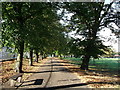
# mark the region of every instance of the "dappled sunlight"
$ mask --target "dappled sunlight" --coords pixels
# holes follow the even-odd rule
[[[77,73],[79,76],[79,77],[83,83],[87,83],[90,88],[118,88],[118,86],[120,83],[119,74],[117,70],[115,71],[114,72],[109,69],[105,68],[102,68],[102,66],[99,66],[99,69],[97,65],[96,67],[96,63],[92,64],[90,64],[89,69],[90,70],[81,70],[79,65],[78,64],[74,64],[73,66],[73,64],[70,66],[71,63],[68,64],[70,65],[66,67],[68,68],[72,71]],[[98,59],[98,62],[102,64],[104,62],[100,62]],[[116,62],[115,59],[113,59],[114,61],[112,62]],[[64,60],[69,62],[71,61],[68,60]],[[78,61],[79,60],[74,60],[74,62]],[[105,67],[104,64],[103,66]],[[106,60],[108,60],[107,58]],[[112,68],[114,68],[113,66]]]
[[[2,70],[1,77],[0,77],[2,80],[2,82],[3,84],[8,81],[10,77],[18,73],[16,72],[15,71],[15,62],[16,64],[15,60],[11,61],[8,61],[2,62]],[[37,64],[37,62],[33,62],[33,66],[29,66],[29,60],[27,59],[23,59],[23,69],[22,67],[23,72],[29,72],[27,71],[31,72],[31,73],[24,73],[23,76],[22,80],[23,78],[23,80],[27,79],[31,74],[32,76],[32,71],[33,72],[37,72],[37,69],[40,68],[40,65],[45,62],[42,62],[41,62],[40,58]],[[44,59],[44,61],[48,60],[46,59]]]

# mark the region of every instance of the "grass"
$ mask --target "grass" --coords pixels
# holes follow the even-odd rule
[[[89,68],[102,69],[106,69],[112,71],[118,71],[120,64],[120,59],[116,58],[100,58],[98,59],[91,59],[89,63]],[[64,58],[65,60],[69,60],[70,62],[70,63],[78,65],[81,65],[82,61],[81,58]]]
[[[87,85],[89,86],[87,87],[92,88],[118,88],[118,87],[120,84],[120,80],[117,78],[119,78],[119,74],[117,70],[119,69],[118,66],[119,64],[120,66],[120,63],[118,63],[120,60],[119,60],[116,58],[108,58],[92,59],[90,60],[89,69],[90,70],[86,71],[79,69],[80,66],[82,62],[81,58],[66,58],[62,59],[65,60],[75,65],[68,66],[71,71],[72,69],[72,71],[77,73],[78,74],[80,79],[81,79],[81,82],[86,83],[91,83]]]
[[[90,62],[90,66],[93,65],[97,67],[95,68],[102,69],[107,69],[111,71],[118,71],[120,64],[118,58],[101,58],[99,59],[91,60]]]

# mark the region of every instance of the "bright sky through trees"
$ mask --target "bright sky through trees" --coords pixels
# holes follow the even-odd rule
[[[107,28],[103,28],[105,29],[102,29],[99,33],[100,38],[104,41],[103,43],[108,46],[111,46],[115,52],[118,52],[118,38],[114,35],[116,34],[112,33],[113,32],[109,29]],[[76,38],[83,38],[79,35],[75,35],[75,32],[77,31],[73,31],[69,33],[69,36]],[[68,21],[73,14],[72,13],[70,14],[66,14],[65,17],[67,16]],[[105,0],[105,4],[109,4],[112,0]],[[61,23],[66,25],[67,23],[62,20],[60,21]],[[119,28],[114,24],[112,25],[116,28]],[[60,12],[60,11],[59,10],[59,12]]]
[[[115,34],[111,32],[111,30],[107,28],[104,29],[99,32],[99,36],[100,36],[103,41],[104,39],[104,42],[103,43],[108,46],[111,46],[115,52],[118,52],[118,38],[116,38]],[[75,38],[83,38],[81,36],[75,35],[75,31],[71,32],[70,31],[69,35]],[[111,39],[110,40],[110,38],[111,38]]]

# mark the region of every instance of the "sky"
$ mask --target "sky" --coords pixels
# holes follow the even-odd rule
[[[106,0],[105,1],[104,5],[105,4],[109,4],[110,2],[111,1],[113,0]]]
[[[105,36],[103,37],[107,37],[107,40],[106,38],[104,44],[108,46],[112,46],[113,50],[117,52],[120,52],[119,47],[118,48],[119,44],[120,41],[119,40],[120,38],[117,38],[115,34],[111,32],[111,30],[107,28],[105,28],[105,29],[100,31],[100,35]],[[105,4],[108,4],[114,0],[105,0]],[[113,24],[114,27],[117,28],[116,25]],[[112,38],[109,42],[108,39],[110,38]],[[120,9],[119,8],[119,10],[120,10]]]
[[[107,28],[103,31],[102,29],[100,33],[102,34],[100,35],[102,35],[109,38],[110,37],[113,39],[111,41],[107,41],[103,44],[107,45],[111,45],[113,47],[114,51],[119,52],[120,52],[120,48],[119,50],[120,46],[119,47],[120,42],[120,38],[118,38],[115,36],[116,35],[112,33],[110,29]],[[114,0],[105,0],[105,4],[108,4]],[[112,25],[116,28],[119,28],[114,24]],[[117,7],[116,9],[119,11],[120,11],[120,8]],[[115,4],[112,5],[115,7]],[[116,0],[116,1],[117,1],[118,0]]]

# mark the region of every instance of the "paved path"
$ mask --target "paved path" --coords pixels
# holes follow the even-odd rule
[[[78,89],[82,88],[82,90],[87,89],[85,90],[89,90],[88,89],[86,84],[82,84],[80,81],[80,80],[77,75],[67,69],[62,63],[59,59],[55,58],[49,58],[44,65],[41,65],[39,70],[38,72],[34,72],[34,73],[31,77],[30,76],[28,80],[24,81],[24,82],[18,89],[22,88],[26,89],[30,88],[31,89],[44,89],[42,88],[51,89],[57,89],[66,90],[64,89],[69,90],[67,89],[72,90],[74,89],[72,88],[80,88]]]

